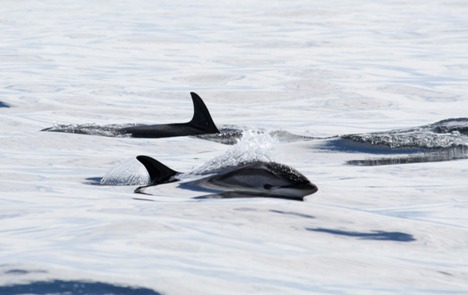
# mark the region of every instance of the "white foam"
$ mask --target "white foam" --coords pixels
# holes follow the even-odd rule
[[[187,172],[188,175],[193,174],[209,174],[219,169],[234,166],[243,163],[247,163],[255,161],[260,161],[269,162],[274,161],[276,152],[275,145],[279,142],[268,133],[267,133],[253,129],[247,129],[242,131],[242,136],[235,145],[231,146],[225,153],[208,161],[201,166]]]

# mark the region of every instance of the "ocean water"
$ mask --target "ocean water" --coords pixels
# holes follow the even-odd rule
[[[262,1],[203,1],[191,4],[180,1],[6,1],[0,7],[0,210],[0,294],[72,292],[126,294],[462,294],[468,293],[468,161],[465,157],[454,161],[392,162],[388,165],[347,165],[352,161],[363,161],[381,157],[360,149],[353,152],[323,148],[323,140],[276,141],[255,135],[255,130],[283,131],[314,138],[328,138],[338,135],[380,132],[423,126],[447,119],[468,117],[468,4],[464,1]],[[261,157],[294,167],[320,188],[303,202],[272,199],[195,200],[175,185],[155,187],[150,202],[139,200],[133,189],[147,177],[135,161],[135,155],[150,155],[177,171],[196,171],[213,164],[214,159],[228,160],[233,157]],[[144,139],[45,132],[39,130],[59,124],[88,124],[169,123],[189,121],[193,112],[189,92],[197,92],[205,101],[217,126],[235,126],[253,133],[251,142],[238,147],[193,137]],[[136,177],[130,185],[90,185],[116,169],[123,166],[123,177]]]

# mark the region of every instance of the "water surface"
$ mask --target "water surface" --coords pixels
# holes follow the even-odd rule
[[[297,169],[319,187],[319,191],[302,202],[268,199],[193,200],[176,186],[161,187],[151,203],[135,199],[134,186],[100,186],[87,184],[89,178],[101,179],[118,163],[131,163],[136,155],[147,154],[178,170],[189,171],[213,163],[213,159],[229,159],[228,145],[198,138],[132,139],[38,131],[56,124],[162,124],[188,121],[192,113],[189,91],[197,92],[205,101],[217,125],[271,131],[281,130],[304,137],[327,138],[339,135],[364,134],[423,126],[443,120],[468,117],[468,5],[463,1],[324,1],[204,1],[191,4],[171,1],[122,1],[116,2],[79,0],[68,2],[43,1],[39,2],[6,1],[1,8],[0,87],[0,258],[3,274],[0,278],[0,289],[36,282],[92,282],[86,287],[133,288],[168,294],[229,294],[252,293],[287,294],[465,294],[468,281],[468,213],[467,159],[399,165],[346,165],[348,161],[379,158],[381,154],[322,149],[322,140],[281,141],[271,144],[269,158]],[[260,139],[245,155],[258,157]],[[141,176],[137,167],[129,165],[132,175]]]

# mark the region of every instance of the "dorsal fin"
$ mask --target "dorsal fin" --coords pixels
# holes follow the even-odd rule
[[[136,157],[138,161],[139,161],[145,166],[150,176],[152,186],[153,185],[164,183],[168,182],[172,176],[173,176],[179,173],[173,170],[156,160],[147,156],[141,155]]]
[[[194,107],[194,114],[192,119],[189,124],[207,133],[220,133],[218,129],[214,123],[208,110],[206,106],[200,97],[195,93],[191,91],[191,95]]]

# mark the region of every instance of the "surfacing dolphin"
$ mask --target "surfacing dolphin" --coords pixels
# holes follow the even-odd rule
[[[350,160],[345,163],[349,165],[369,166],[384,165],[407,164],[460,160],[468,159],[468,118],[450,118],[430,124],[411,128],[398,129],[381,132],[343,135],[330,139],[322,145],[322,148],[339,151],[365,153],[371,155],[381,155],[385,157],[374,158],[374,157],[361,160]]]
[[[123,134],[131,134],[132,137],[147,138],[157,138],[168,137],[183,136],[219,133],[218,129],[214,123],[206,106],[200,97],[195,92],[190,92],[194,107],[194,114],[192,120],[186,123],[161,124],[155,125],[139,125],[132,127],[121,128],[118,131]]]
[[[267,162],[256,161],[242,164],[221,170],[214,174],[192,181],[181,183],[179,187],[192,190],[204,190],[212,193],[208,195],[195,198],[197,199],[226,198],[237,198],[258,197],[279,198],[292,200],[303,201],[304,197],[317,192],[318,188],[303,175],[291,167],[273,162]],[[182,173],[175,171],[156,160],[147,156],[138,156],[137,160],[141,162],[147,170],[150,176],[150,184],[136,189],[135,193],[144,193],[145,188],[152,186],[179,181],[179,177]]]
[[[196,135],[220,133],[214,122],[206,106],[200,97],[196,93],[191,92],[194,109],[194,113],[192,118],[189,122],[183,123],[161,124],[151,125],[137,124],[139,125],[129,124],[125,127],[116,124],[100,126],[94,124],[74,125],[58,125],[40,130],[43,131],[61,132],[107,136],[115,137],[116,136],[128,136],[140,138],[158,138],[184,136],[192,136]]]

